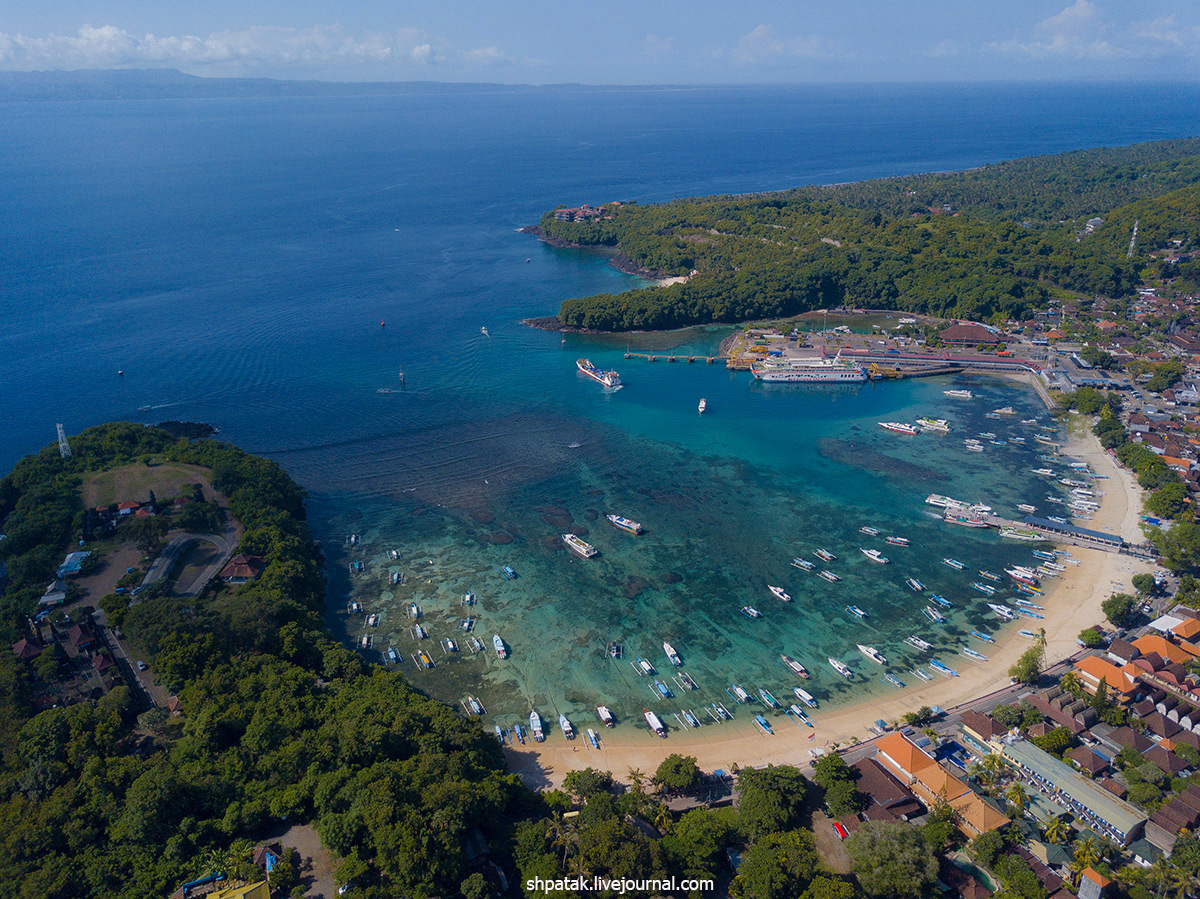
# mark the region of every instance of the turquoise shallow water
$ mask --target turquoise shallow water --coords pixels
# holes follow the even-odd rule
[[[588,727],[597,704],[609,705],[620,720],[640,726],[643,705],[665,714],[731,700],[725,690],[734,683],[790,700],[797,681],[780,663],[781,652],[798,658],[814,675],[805,686],[826,706],[893,689],[854,644],[873,644],[890,659],[888,669],[913,684],[912,667],[929,657],[902,643],[908,634],[920,634],[952,668],[975,664],[958,654],[964,644],[988,653],[966,630],[996,631],[1001,624],[970,585],[982,567],[1000,574],[1008,563],[1031,563],[1030,546],[1000,540],[996,533],[947,526],[923,499],[932,492],[991,503],[999,513],[1017,517],[1016,503],[1030,501],[1048,513],[1046,481],[1031,472],[1043,448],[1020,419],[1050,420],[1030,387],[1002,379],[935,379],[828,388],[764,385],[719,366],[626,360],[611,339],[573,339],[563,353],[557,335],[536,335],[543,347],[525,352],[556,358],[553,388],[576,413],[496,421],[503,436],[489,436],[484,422],[460,432],[429,435],[440,459],[432,471],[409,450],[402,461],[378,453],[373,476],[394,483],[391,496],[325,496],[318,511],[333,545],[341,534],[361,533],[362,544],[330,549],[334,586],[383,616],[377,629],[338,610],[331,618],[350,641],[369,631],[382,651],[390,645],[408,656],[423,646],[438,663],[433,670],[404,669],[421,689],[452,703],[474,695],[489,709],[488,724],[523,722],[532,706],[553,722],[560,711]],[[878,420],[913,420],[924,413],[949,418],[953,432],[906,437],[879,429]],[[610,393],[573,372],[577,351],[622,372],[627,386]],[[913,576],[954,603],[947,625],[934,626],[921,613],[925,602],[903,582]],[[473,613],[484,652],[445,653],[438,642],[449,635],[466,650],[461,618]],[[1029,440],[968,454],[961,440],[983,431]],[[664,639],[677,649],[699,690],[680,689],[662,651]],[[656,698],[653,679],[636,675],[633,659],[649,658],[676,695]],[[601,552],[587,561],[567,551],[559,536],[564,530],[580,534]],[[614,529],[602,516],[609,511],[627,515],[647,528],[639,538]],[[833,585],[788,564],[799,555],[842,577]],[[415,640],[407,613],[410,603],[419,603],[430,639]],[[841,658],[856,672],[856,683],[847,683],[826,664],[826,656]],[[500,632],[512,653],[507,661],[493,658],[491,634]],[[945,398],[948,386],[972,388],[973,402]],[[858,550],[879,547],[892,562],[879,566]],[[769,595],[767,584],[783,586],[794,600],[787,605]],[[624,661],[604,656],[607,641],[623,643]],[[1018,414],[989,420],[984,413],[1007,404]],[[957,572],[940,561],[945,555],[964,561],[968,569]],[[887,533],[909,538],[907,548],[884,544]],[[752,604],[765,617],[751,621],[738,610]],[[844,610],[851,602],[870,613],[863,621]],[[459,603],[467,590],[479,597],[472,611]],[[705,338],[684,334],[688,346],[704,351]],[[823,564],[812,553],[821,547],[837,555]],[[866,523],[882,531],[875,539],[857,532]],[[512,565],[519,579],[504,580],[500,565]],[[488,447],[508,446],[503,464]],[[999,583],[995,602],[1015,594]],[[709,400],[706,415],[695,411],[700,396]],[[367,570],[352,573],[349,562],[362,559]],[[404,583],[391,585],[390,571],[403,572]]]

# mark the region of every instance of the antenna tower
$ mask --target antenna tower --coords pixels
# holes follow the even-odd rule
[[[71,457],[71,450],[62,423],[56,424],[57,432],[57,436],[59,449],[61,457],[65,459]]]

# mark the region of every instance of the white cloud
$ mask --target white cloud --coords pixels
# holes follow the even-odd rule
[[[740,38],[732,51],[732,57],[737,63],[750,64],[793,58],[817,58],[835,55],[836,47],[825,39],[818,37],[785,37],[780,35],[772,25],[760,24],[751,31]]]
[[[1073,4],[1037,24],[1025,37],[989,44],[988,49],[1006,54],[1035,58],[1086,61],[1104,61],[1159,58],[1165,54],[1180,51],[1194,56],[1199,48],[1200,28],[1179,26],[1174,15],[1167,15],[1145,22],[1114,22],[1104,18],[1095,3],[1085,0],[1076,0]]]
[[[369,66],[394,68],[398,71],[450,61],[473,65],[494,64],[507,59],[496,46],[460,52],[418,29],[404,28],[391,32],[351,34],[339,25],[319,25],[301,29],[259,25],[242,30],[215,32],[205,37],[190,35],[160,36],[149,34],[139,36],[111,25],[99,26],[85,25],[72,35],[33,36],[0,33],[0,69],[17,70],[171,66],[194,71],[244,72],[270,69],[283,72],[311,67]]]
[[[963,44],[957,41],[948,39],[942,41],[927,51],[927,56],[935,58],[950,58],[958,56],[966,51],[967,47]]]
[[[663,38],[656,34],[648,33],[643,40],[640,49],[640,55],[642,59],[656,63],[664,61],[673,54],[675,46],[674,38]]]

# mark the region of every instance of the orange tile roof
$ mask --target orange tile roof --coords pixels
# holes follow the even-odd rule
[[[874,742],[881,756],[880,760],[885,762],[906,779],[929,767],[936,767],[936,761],[900,733],[891,733]]]
[[[917,775],[917,780],[931,795],[940,797],[953,805],[957,801],[973,793],[968,786],[936,764],[931,767],[924,768]]]
[[[1156,653],[1168,661],[1183,664],[1195,658],[1192,653],[1158,635],[1152,634],[1147,634],[1132,643],[1144,654],[1151,653]]]
[[[950,803],[953,808],[974,833],[983,834],[1009,824],[1009,818],[984,800],[974,792]]]
[[[1200,619],[1190,618],[1186,618],[1171,629],[1176,635],[1185,640],[1190,640],[1200,634]]]
[[[1075,663],[1075,668],[1081,673],[1087,676],[1087,680],[1098,682],[1101,678],[1105,679],[1108,688],[1124,694],[1132,693],[1135,688],[1136,683],[1130,672],[1131,666],[1120,668],[1097,656],[1087,656]]]

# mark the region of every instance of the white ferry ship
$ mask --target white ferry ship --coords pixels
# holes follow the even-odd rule
[[[868,374],[857,362],[851,361],[842,362],[840,355],[832,360],[824,358],[807,358],[782,361],[757,362],[752,365],[751,372],[755,378],[764,382],[785,383],[860,383],[868,380]]]
[[[644,529],[639,523],[615,514],[607,514],[606,517],[613,525],[619,529],[638,535],[642,534]]]
[[[898,422],[878,422],[879,426],[889,431],[909,435],[916,435],[920,433],[920,430],[911,424]]]
[[[944,395],[952,398],[967,399],[973,399],[973,395],[970,390],[956,389],[943,390]]]
[[[591,558],[597,555],[598,551],[592,546],[584,541],[576,535],[572,533],[566,533],[561,535],[562,539],[570,549],[579,555],[584,558]]]
[[[620,376],[616,371],[603,371],[596,368],[587,358],[581,358],[576,361],[578,370],[607,388],[614,389],[623,385]]]
[[[944,419],[937,419],[929,417],[917,418],[917,423],[927,430],[944,433],[948,433],[950,430],[949,422]]]

